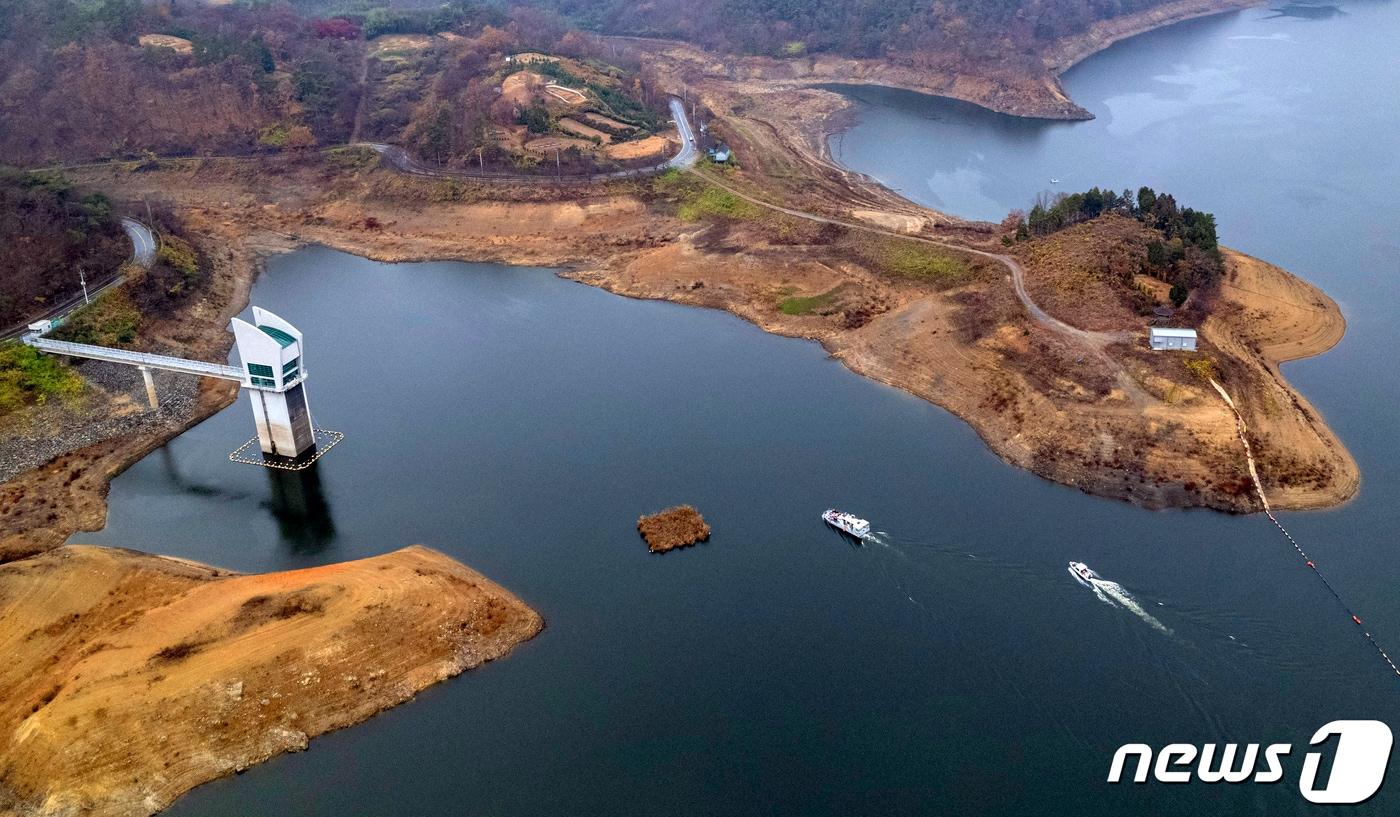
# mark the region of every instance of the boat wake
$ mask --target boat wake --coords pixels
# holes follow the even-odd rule
[[[1173,631],[1145,610],[1141,605],[1127,590],[1117,583],[1095,575],[1087,580],[1087,584],[1092,590],[1097,598],[1111,607],[1125,609],[1142,620],[1155,629],[1167,635],[1172,635]]]

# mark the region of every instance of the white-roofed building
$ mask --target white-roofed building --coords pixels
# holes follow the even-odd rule
[[[1198,337],[1196,329],[1164,327],[1150,327],[1149,332],[1149,344],[1152,350],[1173,350],[1196,351]]]

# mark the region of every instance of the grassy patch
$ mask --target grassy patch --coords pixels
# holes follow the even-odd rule
[[[281,148],[286,145],[292,124],[285,122],[279,122],[267,126],[260,130],[258,137],[258,144],[265,146]]]
[[[165,262],[182,275],[193,280],[199,276],[199,267],[197,254],[192,246],[186,241],[170,234],[162,234],[157,258]]]
[[[740,220],[753,220],[767,215],[765,209],[721,188],[712,186],[695,176],[681,171],[670,170],[655,179],[654,184],[655,191],[675,201],[677,206],[677,216],[683,220],[694,221],[709,218]]]
[[[832,303],[835,299],[837,290],[834,289],[825,293],[813,296],[794,296],[783,299],[779,304],[779,309],[783,314],[796,316],[810,314]]]
[[[855,245],[856,252],[865,263],[888,274],[919,280],[943,288],[953,287],[970,281],[974,276],[974,268],[961,254],[924,243],[887,236],[871,236]]]
[[[684,220],[698,220],[704,217],[718,217],[743,220],[756,219],[764,214],[764,209],[721,188],[707,187],[703,192],[687,201],[683,201],[678,209],[678,216]]]
[[[330,148],[322,152],[322,157],[326,164],[334,168],[342,170],[356,170],[375,165],[379,160],[379,155],[373,150],[369,148],[356,146]]]
[[[1213,359],[1204,356],[1185,361],[1185,366],[1189,372],[1201,380],[1205,381],[1209,381],[1213,379],[1217,376],[1217,368]]]
[[[80,377],[56,358],[39,352],[12,340],[0,345],[0,417],[31,404],[42,404],[51,399],[72,399],[82,395],[84,384]]]
[[[886,241],[882,261],[887,268],[901,276],[954,283],[960,283],[970,277],[971,269],[967,263],[952,253],[929,245],[891,239]]]
[[[140,313],[122,288],[105,294],[73,314],[50,334],[54,339],[75,342],[117,347],[125,346],[135,339],[140,323]]]

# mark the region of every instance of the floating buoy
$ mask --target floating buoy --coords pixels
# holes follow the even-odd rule
[[[1306,563],[1309,568],[1315,569],[1315,564],[1310,560],[1306,562]]]
[[[1352,615],[1352,619],[1357,625],[1361,625],[1362,623],[1360,619],[1356,615]]]

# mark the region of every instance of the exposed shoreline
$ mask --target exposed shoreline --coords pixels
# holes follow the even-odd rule
[[[965,101],[998,113],[1025,118],[1071,121],[1093,119],[1093,115],[1073,100],[1062,88],[1059,78],[1073,66],[1123,40],[1181,22],[1262,5],[1265,0],[1180,0],[1135,14],[1098,21],[1084,33],[1063,39],[1045,48],[1040,57],[1046,73],[984,65],[915,68],[886,60],[850,58],[825,53],[789,59],[714,54],[682,42],[643,38],[622,38],[642,48],[653,59],[669,63],[677,76],[696,75],[733,82],[761,82],[769,88],[810,88],[826,84],[870,85]]]
[[[110,548],[67,546],[39,556],[0,565],[0,640],[8,660],[0,673],[0,812],[51,817],[78,813],[107,817],[142,817],[163,809],[191,788],[287,752],[303,751],[313,737],[354,724],[410,699],[424,688],[503,656],[543,628],[541,617],[508,591],[441,553],[417,546],[366,559],[278,573],[244,575],[184,560]]]
[[[333,214],[342,227],[316,228],[282,211],[283,204],[262,204],[253,218],[205,209],[205,240],[236,248],[225,266],[224,302],[215,326],[199,330],[213,356],[226,355],[230,342],[222,325],[246,305],[253,280],[267,255],[315,242],[382,261],[444,259],[561,266],[563,275],[623,294],[670,299],[725,308],[773,332],[809,337],[833,348],[827,331],[798,330],[763,313],[758,304],[715,303],[713,291],[700,298],[695,293],[639,292],[604,270],[630,254],[617,241],[651,243],[652,219],[632,239],[606,238],[591,245],[571,238],[542,250],[509,238],[515,225],[503,220],[498,235],[475,234],[473,250],[465,253],[456,240],[428,241],[366,234],[354,239],[344,226],[362,206],[347,203]],[[77,530],[100,528],[105,517],[105,484],[124,468],[165,441],[230,404],[236,396],[232,389],[203,389],[195,409],[178,424],[133,438],[114,438],[62,456],[56,461],[0,486],[0,498],[14,505],[24,493],[66,496],[71,506],[59,507],[60,519],[48,525],[24,518],[0,520],[0,560],[55,547]],[[814,191],[830,192],[838,214],[915,234],[937,228],[963,231],[961,240],[978,241],[992,226],[962,221],[909,202],[862,175],[834,164],[828,150],[829,136],[851,122],[852,103],[834,92],[809,89],[784,91],[769,92],[785,101],[790,94],[801,94],[805,104],[784,107],[804,112],[785,121],[756,119],[772,128],[761,147],[807,161]],[[953,411],[971,424],[1002,458],[1052,479],[1079,485],[1092,493],[1121,494],[1083,483],[1077,476],[1051,473],[1031,463],[1029,452],[1010,452],[994,441],[997,434],[979,423],[973,407],[958,408],[949,395],[898,382],[901,378],[866,367],[864,374],[905,389]],[[1339,503],[1354,493],[1355,479],[1350,490],[1300,500],[1300,507],[1321,507]],[[1201,502],[1184,497],[1145,501],[1140,497],[1122,497],[1150,507]],[[598,204],[570,205],[571,219],[587,220]],[[108,176],[113,166],[98,166],[77,171],[90,177]],[[729,85],[747,89],[751,83],[711,83],[730,95]],[[389,210],[387,221],[394,222],[406,214]],[[1318,416],[1305,401],[1298,402],[1312,416]],[[236,228],[230,219],[242,218],[247,224]],[[76,466],[77,480],[63,475]],[[581,190],[584,202],[598,197]],[[207,310],[195,323],[208,324]],[[1146,26],[1152,28],[1178,21],[1174,19]],[[1336,441],[1328,429],[1318,434]],[[860,362],[847,362],[859,372]],[[731,116],[730,124],[745,121]]]
[[[444,259],[558,267],[561,275],[627,296],[662,299],[727,310],[771,332],[817,340],[853,370],[942,406],[967,421],[1001,458],[1049,479],[1147,507],[1204,506],[1239,512],[1254,510],[1246,498],[1193,494],[1171,485],[1198,479],[1163,463],[1157,487],[1141,485],[1138,472],[1050,459],[1026,431],[984,407],[1006,384],[997,385],[1009,351],[956,344],[942,328],[957,314],[945,300],[862,275],[835,274],[815,258],[808,264],[782,248],[763,249],[763,238],[736,256],[721,247],[718,257],[696,244],[709,241],[695,229],[649,212],[647,206],[617,185],[569,193],[572,198],[555,202],[507,201],[429,205],[360,199],[343,180],[329,183],[285,175],[286,195],[263,191],[256,168],[242,167],[231,182],[182,171],[126,174],[114,167],[86,171],[86,183],[135,196],[164,190],[191,214],[191,226],[202,242],[232,250],[236,259],[224,265],[226,303],[214,304],[185,331],[197,335],[208,359],[222,359],[231,344],[226,320],[246,306],[252,283],[268,255],[315,243],[387,262]],[[146,453],[235,400],[235,391],[211,389],[181,426],[136,438],[119,438],[71,452],[0,487],[0,498],[33,512],[0,519],[0,560],[56,547],[78,530],[101,528],[107,482]],[[781,315],[766,281],[786,280],[804,292],[854,286],[887,314],[857,332],[842,331],[828,321]],[[839,182],[877,223],[906,219],[914,226],[942,216],[899,198],[859,176],[814,158],[812,181],[833,190]],[[1277,374],[1281,403],[1298,405],[1325,448],[1334,448],[1339,480],[1320,490],[1270,498],[1281,507],[1324,507],[1342,502],[1355,492],[1354,463],[1319,417]],[[1017,385],[1025,411],[1054,435],[1074,439],[1065,414],[1027,385]],[[430,192],[435,181],[401,177],[381,168],[364,179],[370,189]],[[941,229],[961,242],[991,241],[990,227],[947,219]],[[64,497],[54,508],[17,500],[25,496]],[[938,355],[972,367],[968,372],[945,368]],[[903,348],[924,349],[913,360],[896,363]],[[385,226],[377,231],[358,227],[371,215]],[[751,270],[754,263],[770,269],[755,279]],[[996,286],[987,295],[1003,299],[1007,293]],[[1251,425],[1267,429],[1272,421],[1262,417]],[[707,282],[703,290],[690,286],[698,278]]]
[[[1233,12],[1267,4],[1265,0],[1176,0],[1178,1],[1124,17],[1101,21],[1091,26],[1088,32],[1061,40],[1049,49],[1045,57],[1045,65],[1057,78],[1089,57],[1127,39],[1189,20]]]
[[[441,680],[507,653],[543,627],[541,617],[506,590],[443,555],[416,547],[373,559],[263,576],[238,576],[191,562],[62,544],[76,531],[102,527],[109,481],[155,449],[237,400],[237,388],[209,382],[167,423],[79,448],[0,486],[0,503],[24,509],[0,522],[0,608],[18,595],[3,593],[3,582],[79,582],[129,571],[136,590],[117,611],[100,606],[73,612],[73,622],[28,646],[33,663],[53,659],[53,678],[17,660],[3,688],[12,702],[8,742],[0,739],[0,807],[47,815],[78,807],[102,815],[150,814],[194,786],[305,745],[315,735],[359,722]],[[817,316],[793,318],[774,312],[773,282],[750,282],[706,232],[647,212],[642,198],[611,188],[529,210],[539,222],[523,222],[509,201],[476,228],[441,226],[465,215],[457,205],[408,206],[299,193],[261,198],[253,179],[217,191],[185,190],[178,194],[205,205],[192,225],[201,242],[221,249],[214,291],[167,337],[187,335],[197,356],[225,356],[233,341],[223,327],[249,303],[252,287],[271,255],[317,244],[383,261],[455,260],[559,267],[561,276],[621,295],[723,309],[772,333],[815,340],[852,371],[934,403],[968,423],[998,458],[1054,481],[1149,508],[1201,505],[1235,512],[1258,510],[1243,500],[1173,485],[1139,487],[1121,469],[1050,460],[986,402],[997,359],[1011,347],[953,343],[958,310],[949,299],[849,269],[821,271],[822,264],[778,266],[783,247],[755,246],[750,256],[805,293],[850,286],[885,310],[853,331]],[[1324,353],[1343,338],[1346,322],[1336,304],[1316,287],[1272,265],[1229,250],[1232,271],[1223,296],[1240,313],[1272,307],[1272,317],[1245,323],[1224,312],[1207,322],[1211,338],[1246,367],[1241,410],[1264,436],[1257,447],[1271,503],[1293,509],[1333,507],[1357,493],[1360,477],[1355,461],[1309,402],[1283,379],[1279,364]],[[969,247],[986,228],[920,207],[832,162],[828,140],[850,122],[852,105],[827,107],[795,158],[825,163],[821,183],[855,179],[839,214],[905,233],[966,228]],[[1257,2],[1185,0],[1092,30],[1053,56],[1053,76],[1123,39],[1178,22],[1252,6]],[[248,633],[219,629],[272,594],[296,596],[289,615],[305,625],[290,638],[273,615],[257,651],[236,646]],[[1268,482],[1295,449],[1330,458],[1327,484]],[[344,643],[347,634],[361,640],[382,636],[373,663],[361,655],[297,664],[296,651]],[[1077,426],[1064,409],[1028,387],[1014,398],[1053,435]],[[1237,444],[1213,403],[1186,401],[1206,443],[1230,451]],[[937,93],[999,111],[995,104],[1031,111],[1020,92],[983,88],[992,104],[950,93]],[[1056,81],[1043,87],[1049,118],[1079,119]],[[27,633],[51,609],[0,616]],[[162,170],[141,181],[105,178],[107,185],[161,185]],[[221,651],[221,661],[183,660],[185,651]],[[382,233],[360,227],[371,212],[387,225]],[[56,772],[48,762],[60,748],[72,761]],[[128,652],[81,648],[114,639]],[[184,610],[177,625],[160,618],[167,607]],[[573,237],[586,222],[598,230],[592,239]],[[406,614],[427,606],[436,612],[430,620]],[[69,587],[53,597],[98,595]],[[164,734],[153,743],[151,711]],[[81,664],[83,683],[66,680]],[[0,645],[17,640],[1,628]],[[161,592],[181,592],[173,606]]]

